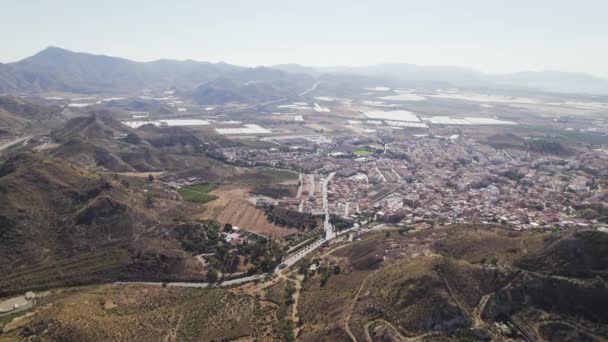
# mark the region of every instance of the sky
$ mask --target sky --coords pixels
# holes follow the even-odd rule
[[[34,54],[48,46],[56,46],[76,51],[117,56],[139,61],[149,61],[163,58],[223,62],[247,66],[293,63],[315,66],[348,66],[369,65],[388,62],[427,65],[447,65],[467,67],[490,73],[548,70],[584,72],[608,78],[608,0],[443,0],[351,0],[347,1],[329,0],[292,1],[288,0],[120,0],[0,0],[0,63],[14,62]]]

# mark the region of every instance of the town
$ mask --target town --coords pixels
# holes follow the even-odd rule
[[[285,167],[301,170],[298,193],[295,197],[281,198],[276,204],[304,213],[315,215],[324,215],[323,185],[328,183],[327,195],[329,215],[343,218],[357,225],[365,225],[369,220],[391,223],[442,225],[456,223],[497,223],[510,226],[514,229],[584,227],[592,225],[602,218],[603,198],[598,190],[605,186],[605,178],[608,172],[608,160],[604,151],[594,150],[565,157],[541,152],[495,148],[465,136],[454,135],[446,137],[419,135],[395,142],[383,142],[379,139],[334,141],[304,148],[277,148],[269,150],[238,148],[221,148],[213,152],[221,158],[241,165]]]

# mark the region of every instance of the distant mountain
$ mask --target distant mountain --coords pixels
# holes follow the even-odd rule
[[[533,88],[551,92],[570,93],[608,94],[608,80],[583,73],[564,72],[554,71],[545,71],[541,72],[523,72],[501,75],[491,76],[492,80],[497,84]]]
[[[322,70],[318,70],[313,67],[302,66],[297,64],[278,64],[280,65],[275,65],[271,66],[271,68],[279,70],[290,73],[305,74],[311,75],[313,76],[317,76],[323,73],[323,71]]]
[[[243,68],[223,63],[214,64],[205,62],[160,60],[152,62],[136,62],[125,59],[113,57],[74,52],[55,47],[50,47],[34,55],[19,62],[0,65],[0,93],[59,91],[82,93],[94,93],[105,92],[112,93],[136,91],[143,89],[165,89],[174,87],[191,89],[202,83],[210,81],[223,75],[241,70]]]
[[[198,87],[194,92],[192,97],[200,104],[223,104],[232,102],[245,103],[258,103],[272,101],[295,96],[309,88],[313,85],[314,79],[312,76],[303,74],[292,74],[279,70],[262,67],[247,69],[241,71],[209,82]]]
[[[548,92],[600,94],[608,94],[608,79],[604,79],[583,73],[562,72],[556,71],[530,72],[523,72],[497,75],[487,74],[468,68],[448,66],[422,66],[410,64],[382,64],[370,66],[354,67],[324,67],[314,68],[291,64],[274,66],[288,72],[302,72],[315,76],[322,74],[343,74],[356,75],[379,78],[405,85],[447,86],[460,87],[510,89],[521,89],[536,90]]]
[[[191,61],[160,60],[151,62],[136,62],[121,58],[74,52],[55,47],[50,47],[34,55],[18,62],[0,65],[0,93],[39,93],[53,91],[80,93],[107,93],[120,94],[138,92],[144,89],[162,90],[167,89],[177,89],[182,94],[191,94],[201,104],[220,104],[228,102],[261,102],[289,96],[311,84],[311,80],[334,75],[334,82],[347,75],[354,75],[406,87],[411,86],[516,89],[569,93],[608,94],[608,80],[586,74],[551,71],[543,72],[526,72],[498,75],[487,74],[468,68],[448,66],[422,66],[410,64],[382,64],[360,67],[310,67],[293,64],[283,64],[268,68],[246,68],[228,64]]]
[[[380,64],[379,65],[351,68],[353,67],[331,67],[320,69],[327,73],[343,73],[356,74],[371,77],[377,77],[415,83],[442,84],[446,84],[465,86],[476,86],[485,82],[485,74],[468,68],[464,68],[447,66],[422,66],[410,64]]]

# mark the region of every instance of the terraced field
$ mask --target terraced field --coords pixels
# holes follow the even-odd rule
[[[213,195],[209,195],[208,193],[216,188],[216,186],[212,184],[198,184],[178,189],[178,191],[184,200],[192,202],[206,203],[215,200],[217,197]]]
[[[297,229],[281,227],[268,222],[263,210],[257,208],[251,203],[245,200],[246,196],[246,191],[242,189],[220,189],[210,193],[218,198],[214,201],[210,202],[205,205],[202,212],[199,217],[205,220],[216,220],[223,224],[229,223],[242,229],[258,234],[269,237],[284,237],[296,233]]]
[[[248,202],[231,200],[216,218],[220,223],[230,223],[233,225],[252,232],[269,237],[284,237],[296,233],[298,230],[291,228],[283,228],[268,222],[266,216],[263,211],[257,208]]]

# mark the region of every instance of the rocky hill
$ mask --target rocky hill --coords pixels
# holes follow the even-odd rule
[[[128,207],[128,195],[119,186],[85,170],[76,168],[60,160],[48,158],[38,154],[26,153],[13,157],[0,167],[0,233],[0,254],[2,279],[3,285],[8,286],[14,276],[23,275],[31,270],[45,265],[50,266],[60,261],[109,247],[123,244],[133,239],[135,232],[146,224],[145,216],[136,220],[135,213]],[[105,268],[102,262],[100,269]],[[14,283],[10,286],[20,286]]]
[[[451,227],[405,233],[391,232],[366,235],[352,245],[339,246],[320,253],[317,259],[318,272],[307,272],[299,302],[301,332],[298,339],[304,341],[352,339],[379,341],[405,340],[452,341],[473,340],[477,341],[504,340],[522,341],[604,341],[608,336],[608,288],[605,276],[605,245],[606,233],[589,230],[547,233],[539,231],[516,232],[489,226],[456,225]]]
[[[84,116],[71,119],[62,127],[51,132],[50,135],[60,144],[49,151],[50,155],[67,160],[81,167],[103,171],[124,172],[181,171],[186,169],[209,168],[211,162],[207,157],[200,155],[195,155],[195,150],[208,148],[222,142],[222,138],[215,135],[202,134],[183,127],[157,127],[150,125],[134,129],[127,127],[112,117],[112,113],[104,111],[92,111]]]
[[[74,114],[69,111],[57,106],[46,106],[40,105],[12,96],[0,96],[0,127],[15,128],[22,128],[26,126],[40,126],[55,127],[61,124]]]
[[[171,221],[175,214],[183,218],[188,208],[178,209],[182,202],[174,201],[155,200],[163,210],[162,215],[139,188],[145,186],[143,179],[106,176],[73,165],[63,159],[47,156],[41,153],[22,153],[12,157],[0,166],[0,279],[0,296],[36,289],[134,279],[162,280],[167,279],[203,279],[204,275],[199,264],[197,273],[191,270],[197,263],[171,236]]]
[[[560,276],[569,277],[591,278],[600,277],[608,280],[608,234],[598,231],[582,231],[562,236],[554,236],[546,239],[543,248],[527,255],[518,262],[518,266],[536,272],[547,274],[555,274]]]

